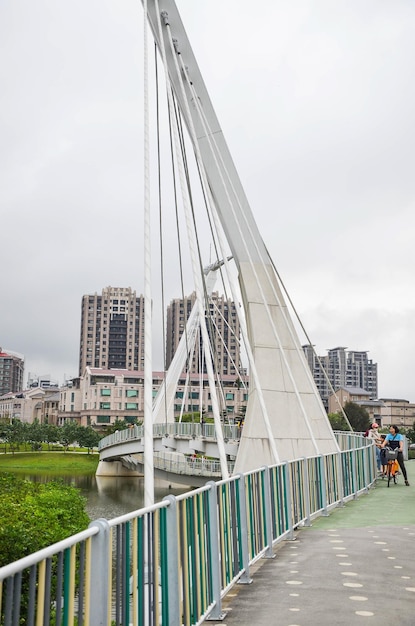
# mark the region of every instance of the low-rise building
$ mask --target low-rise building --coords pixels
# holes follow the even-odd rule
[[[399,427],[412,428],[415,422],[415,403],[410,403],[408,400],[402,399],[381,398],[383,404],[382,413],[382,424],[387,426],[393,424]]]
[[[382,418],[382,412],[384,405],[383,400],[375,400],[371,399],[371,393],[361,388],[355,387],[340,387],[330,394],[328,400],[328,413],[339,413],[340,407],[344,409],[345,403],[352,402],[366,409],[372,421],[376,421],[381,426],[383,425]]]
[[[83,426],[91,426],[100,429],[119,420],[123,420],[132,423],[142,421],[144,416],[144,373],[136,371],[95,368],[87,367],[82,377],[75,379],[60,390],[60,402],[58,423],[63,424],[67,419],[76,420]],[[179,379],[175,395],[173,410],[175,416],[190,413],[201,413],[206,417],[212,417],[212,405],[207,375],[192,374],[187,377],[183,376]],[[220,411],[223,417],[231,420],[242,413],[248,398],[247,381],[230,375],[221,378],[222,387]],[[166,376],[165,372],[153,372],[153,384],[152,393],[154,399]]]
[[[17,419],[26,423],[32,423],[36,420],[40,423],[46,423],[57,424],[59,404],[59,388],[32,388],[16,393],[11,393],[5,394],[0,397],[0,419],[10,421]]]

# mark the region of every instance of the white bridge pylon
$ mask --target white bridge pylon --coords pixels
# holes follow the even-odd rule
[[[178,381],[184,370],[186,361],[194,348],[200,323],[200,318],[199,309],[195,303],[188,318],[185,331],[182,335],[179,344],[169,368],[167,372],[165,380],[160,387],[154,402],[153,411],[153,423],[175,423],[174,406],[175,398]],[[206,290],[208,297],[212,293],[216,280],[216,272],[223,263],[222,261],[206,268],[205,272],[206,276]]]
[[[174,0],[147,0],[148,20],[161,55],[182,116],[186,124],[200,169],[216,231],[225,271],[230,276],[227,258],[227,248],[231,250],[237,269],[243,309],[240,319],[241,331],[249,362],[249,395],[243,431],[236,461],[235,472],[245,472],[265,464],[270,465],[284,460],[335,452],[339,449],[307,363],[275,270],[258,229],[215,113]],[[153,411],[154,420],[160,421],[161,398]],[[233,300],[237,303],[239,295],[233,289],[230,279]],[[167,404],[171,402],[169,387],[167,384]],[[178,374],[167,374],[173,380]],[[174,367],[180,367],[178,357]]]

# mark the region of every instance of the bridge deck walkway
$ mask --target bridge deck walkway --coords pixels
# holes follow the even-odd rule
[[[379,479],[369,493],[332,511],[329,516],[313,520],[312,526],[296,530],[294,541],[286,541],[276,546],[274,559],[260,559],[251,570],[253,582],[249,585],[236,585],[224,599],[223,608],[227,613],[225,619],[217,624],[223,626],[345,626],[364,625],[389,626],[394,623],[400,626],[415,626],[415,460],[406,462],[410,487],[405,486],[402,476],[388,488],[386,481]]]

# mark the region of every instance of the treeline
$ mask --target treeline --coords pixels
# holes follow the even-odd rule
[[[71,446],[76,444],[83,448],[86,448],[89,452],[98,445],[101,436],[89,426],[80,426],[75,422],[67,422],[62,426],[58,426],[51,424],[43,424],[36,420],[30,424],[16,419],[9,423],[4,423],[0,425],[0,439],[4,446],[4,452],[9,451],[13,453],[22,449],[26,450],[37,451],[42,450],[42,444],[46,444],[49,451],[58,444],[66,451]]]

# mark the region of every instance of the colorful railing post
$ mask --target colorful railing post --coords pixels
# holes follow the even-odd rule
[[[303,488],[304,492],[303,495],[305,499],[305,518],[304,525],[307,527],[311,526],[311,519],[310,496],[310,487],[308,465],[308,461],[306,457],[303,458],[304,473]]]
[[[338,507],[344,507],[344,486],[342,466],[342,453],[343,452],[339,451],[336,456],[336,463],[337,483],[338,487],[337,488],[339,498],[338,499]]]
[[[248,584],[252,583],[252,578],[250,577],[249,564],[248,533],[246,499],[245,489],[246,489],[244,474],[239,474],[238,479],[239,502],[240,520],[239,518],[241,543],[241,550],[243,573],[238,582],[242,584]]]
[[[321,499],[322,505],[322,516],[329,516],[327,505],[327,485],[325,467],[324,461],[324,457],[321,453],[318,458],[319,458],[320,478]]]
[[[352,487],[353,499],[357,499],[357,495],[358,489],[356,488],[357,474],[356,475],[357,469],[357,451],[354,449],[350,451],[351,456],[352,474],[351,472]]]
[[[212,591],[214,604],[212,609],[209,614],[208,621],[223,620],[226,615],[222,610],[221,589],[221,578],[220,555],[219,547],[220,545],[219,536],[218,513],[217,490],[217,484],[210,480],[207,484],[209,488],[208,496],[209,500],[209,529],[210,535],[211,557],[212,587]]]
[[[264,491],[263,495],[264,499],[265,517],[265,523],[266,539],[267,545],[266,550],[264,554],[264,558],[274,558],[275,556],[273,552],[273,539],[272,524],[271,501],[270,471],[270,468],[267,466],[262,467],[264,479]]]
[[[364,491],[367,495],[369,491],[369,460],[367,447],[362,450],[363,460],[363,475]],[[374,443],[373,445],[373,451],[375,448]]]
[[[283,473],[282,471],[283,479],[283,488],[284,498],[286,502],[287,521],[288,531],[288,540],[294,540],[294,534],[293,511],[293,503],[291,485],[290,477],[288,469],[289,469],[289,465],[287,461],[282,463]]]
[[[162,499],[168,501],[169,505],[166,511],[166,529],[167,557],[168,563],[167,567],[168,587],[168,620],[169,626],[179,626],[182,622],[180,612],[179,570],[179,565],[178,544],[177,539],[178,535],[177,504],[176,498],[171,494]]]
[[[88,527],[97,527],[100,531],[91,538],[91,565],[89,573],[90,579],[90,618],[89,623],[98,626],[107,626],[109,621],[108,616],[110,601],[109,583],[111,574],[110,563],[110,541],[111,533],[109,524],[106,519],[101,518],[92,522]]]

